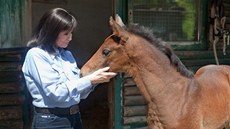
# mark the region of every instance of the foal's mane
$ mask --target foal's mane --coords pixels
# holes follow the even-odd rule
[[[177,70],[179,72],[184,76],[190,78],[194,77],[194,73],[186,68],[185,66],[174,52],[170,46],[165,42],[164,42],[160,39],[155,37],[152,30],[149,28],[143,26],[135,25],[131,25],[126,28],[127,31],[136,35],[138,35],[142,37],[148,41],[159,50],[168,57],[171,63]]]

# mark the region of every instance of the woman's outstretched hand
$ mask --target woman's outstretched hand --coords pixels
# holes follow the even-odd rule
[[[110,67],[104,67],[106,68],[102,68],[96,71],[90,75],[89,74],[90,78],[92,84],[96,84],[100,83],[109,82],[111,78],[112,78],[118,74],[113,72],[108,72],[108,71]]]

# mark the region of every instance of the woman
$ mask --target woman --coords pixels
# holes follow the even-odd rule
[[[75,19],[70,13],[65,10],[61,8],[56,8],[51,10],[44,14],[39,23],[31,39],[28,43],[28,46],[32,48],[27,52],[27,53],[22,69],[28,89],[33,99],[33,103],[35,110],[32,126],[33,129],[55,129],[59,128],[68,129],[82,129],[81,119],[78,105],[81,99],[85,99],[94,88],[96,84],[100,83],[107,82],[117,74],[112,72],[106,72],[110,69],[107,67],[100,69],[90,75],[80,78],[80,71],[73,56],[70,51],[66,50],[66,48],[72,39],[72,33],[76,27],[77,23]]]

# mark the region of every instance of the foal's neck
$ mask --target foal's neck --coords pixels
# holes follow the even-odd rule
[[[191,102],[196,91],[196,87],[190,87],[191,83],[196,83],[195,80],[184,76],[179,72],[177,70],[171,63],[169,59],[166,55],[156,48],[150,44],[145,40],[143,40],[140,45],[140,42],[133,44],[134,42],[127,44],[127,49],[131,49],[130,53],[126,53],[130,56],[130,66],[129,73],[133,78],[140,90],[140,91],[147,101],[148,105],[156,116],[156,120],[167,127],[172,127],[176,127],[177,120],[182,119],[183,116],[187,115],[187,107],[191,106],[190,103]],[[149,112],[149,113],[151,117],[151,112]],[[155,121],[155,119],[152,120]]]
[[[130,58],[130,62],[131,66],[129,73],[133,78],[137,85],[140,91],[145,98],[148,104],[149,108],[151,108],[148,113],[151,117],[151,109],[158,120],[158,123],[160,119],[160,124],[170,123],[170,128],[171,127],[176,127],[177,120],[182,116],[186,115],[186,110],[191,100],[190,96],[194,96],[196,91],[194,87],[188,86],[192,83],[196,83],[193,79],[183,76],[171,63],[169,59],[166,55],[150,44],[145,42],[148,42],[143,40],[142,44],[139,44],[127,46],[131,50],[128,54]],[[168,127],[169,125],[164,125],[166,126]],[[155,119],[152,120],[155,121]]]
[[[166,122],[172,123],[171,127],[174,127],[177,122],[175,116],[181,116],[177,114],[179,114],[182,112],[186,112],[186,108],[188,105],[186,100],[188,95],[189,89],[189,83],[191,83],[191,79],[183,76],[172,66],[167,56],[166,56],[159,51],[154,48],[150,46],[144,50],[138,50],[138,46],[133,48],[133,52],[138,52],[138,54],[135,53],[131,54],[130,52],[131,67],[129,73],[133,78],[137,85],[137,86],[147,102],[149,107],[154,108],[149,110],[149,116],[153,116],[151,115],[155,113],[156,119],[152,119],[152,121],[157,122],[161,125]],[[155,111],[152,114],[151,111]],[[170,125],[165,125],[168,126]]]
[[[168,57],[156,48],[147,42],[148,41],[143,40],[140,44],[132,42],[132,46],[128,46],[130,50],[133,50],[128,54],[130,57],[131,63],[131,67],[129,72],[130,74],[134,79],[137,84],[143,95],[147,100],[147,102],[152,102],[152,100],[160,99],[159,100],[159,101],[164,99],[168,97],[169,96],[163,96],[160,94],[162,94],[166,93],[171,91],[170,90],[174,91],[176,95],[180,95],[181,91],[179,90],[184,90],[184,88],[180,88],[181,83],[183,83],[183,87],[186,87],[189,82],[190,82],[188,78],[181,75],[175,68],[171,63]],[[161,96],[160,98],[159,95]]]

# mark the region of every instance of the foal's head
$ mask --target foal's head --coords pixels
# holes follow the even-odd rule
[[[134,26],[127,28],[126,27],[123,23],[120,17],[117,15],[115,21],[111,16],[109,22],[113,32],[113,34],[107,37],[104,42],[97,51],[86,64],[82,67],[81,71],[83,75],[83,76],[93,72],[94,71],[100,68],[108,66],[110,67],[110,71],[117,72],[127,72],[131,70],[132,66],[132,61],[131,56],[139,55],[142,51],[143,52],[147,53],[145,55],[151,56],[148,51],[152,51],[154,49],[150,49],[153,47],[160,51],[159,53],[163,53],[168,58],[172,65],[176,67],[176,69],[184,75],[189,77],[193,76],[193,73],[192,73],[186,69],[179,59],[174,53],[170,47],[166,44],[160,40],[156,39],[153,35],[153,33],[149,29],[139,26]],[[135,50],[134,51],[135,47],[139,47],[142,49]],[[137,59],[144,59],[143,54],[142,56]],[[139,42],[139,44],[134,45],[134,44]],[[147,42],[148,43],[143,43],[143,42]],[[162,60],[160,59],[155,59],[158,60]]]
[[[124,72],[129,66],[129,58],[127,54],[126,53],[125,47],[124,47],[127,40],[128,40],[128,36],[129,34],[125,29],[125,27],[119,16],[116,16],[116,22],[111,16],[109,22],[111,27],[113,31],[113,34],[112,34],[106,38],[104,42],[97,51],[86,64],[82,67],[81,71],[83,75],[85,75],[91,73],[96,70],[103,67],[108,66],[110,67],[110,71],[117,72]]]

